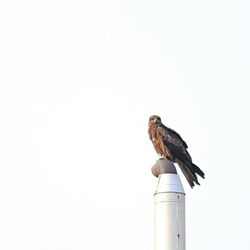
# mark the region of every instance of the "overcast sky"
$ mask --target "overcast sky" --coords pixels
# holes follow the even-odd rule
[[[151,173],[151,167],[158,158],[148,138],[147,131],[148,117],[153,114],[161,115],[163,123],[179,132],[188,145],[193,160],[206,174],[206,180],[200,180],[201,186],[190,189],[180,170],[179,172],[186,192],[186,226],[187,250],[249,250],[250,198],[249,144],[250,70],[250,2],[241,0],[179,1],[116,0],[62,1],[57,0],[31,1],[0,0],[0,219],[0,250],[102,250],[153,249],[153,196],[157,180]]]

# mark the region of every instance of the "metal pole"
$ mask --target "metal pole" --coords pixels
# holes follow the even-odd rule
[[[175,167],[173,163],[165,159],[159,159],[156,163],[152,168],[153,174],[158,177],[158,183],[155,195],[154,196],[154,214],[155,250],[185,250],[185,194],[179,177],[176,171]]]

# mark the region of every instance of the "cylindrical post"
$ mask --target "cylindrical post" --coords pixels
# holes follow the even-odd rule
[[[159,159],[156,163],[152,168],[153,174],[158,177],[159,180],[154,198],[155,218],[154,217],[155,227],[155,250],[185,250],[185,194],[179,177],[177,174],[175,167],[173,163],[165,159]]]

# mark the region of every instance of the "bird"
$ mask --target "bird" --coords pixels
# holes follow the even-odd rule
[[[156,115],[153,115],[149,117],[148,125],[148,129],[149,137],[156,151],[161,158],[167,159],[173,162],[178,164],[189,184],[192,189],[196,185],[194,184],[200,185],[197,176],[198,175],[203,178],[205,178],[204,172],[197,166],[192,162],[192,158],[187,150],[188,147],[186,143],[177,132],[172,129],[165,126],[162,122],[160,117]]]

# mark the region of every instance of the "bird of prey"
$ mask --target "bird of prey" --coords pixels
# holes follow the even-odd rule
[[[149,118],[149,126],[148,130],[149,136],[157,153],[163,158],[170,160],[170,161],[178,163],[191,188],[196,184],[200,185],[197,178],[196,173],[204,179],[204,173],[199,167],[192,163],[192,159],[190,155],[187,150],[188,147],[186,143],[177,132],[167,127],[161,122],[161,117],[154,115]]]

